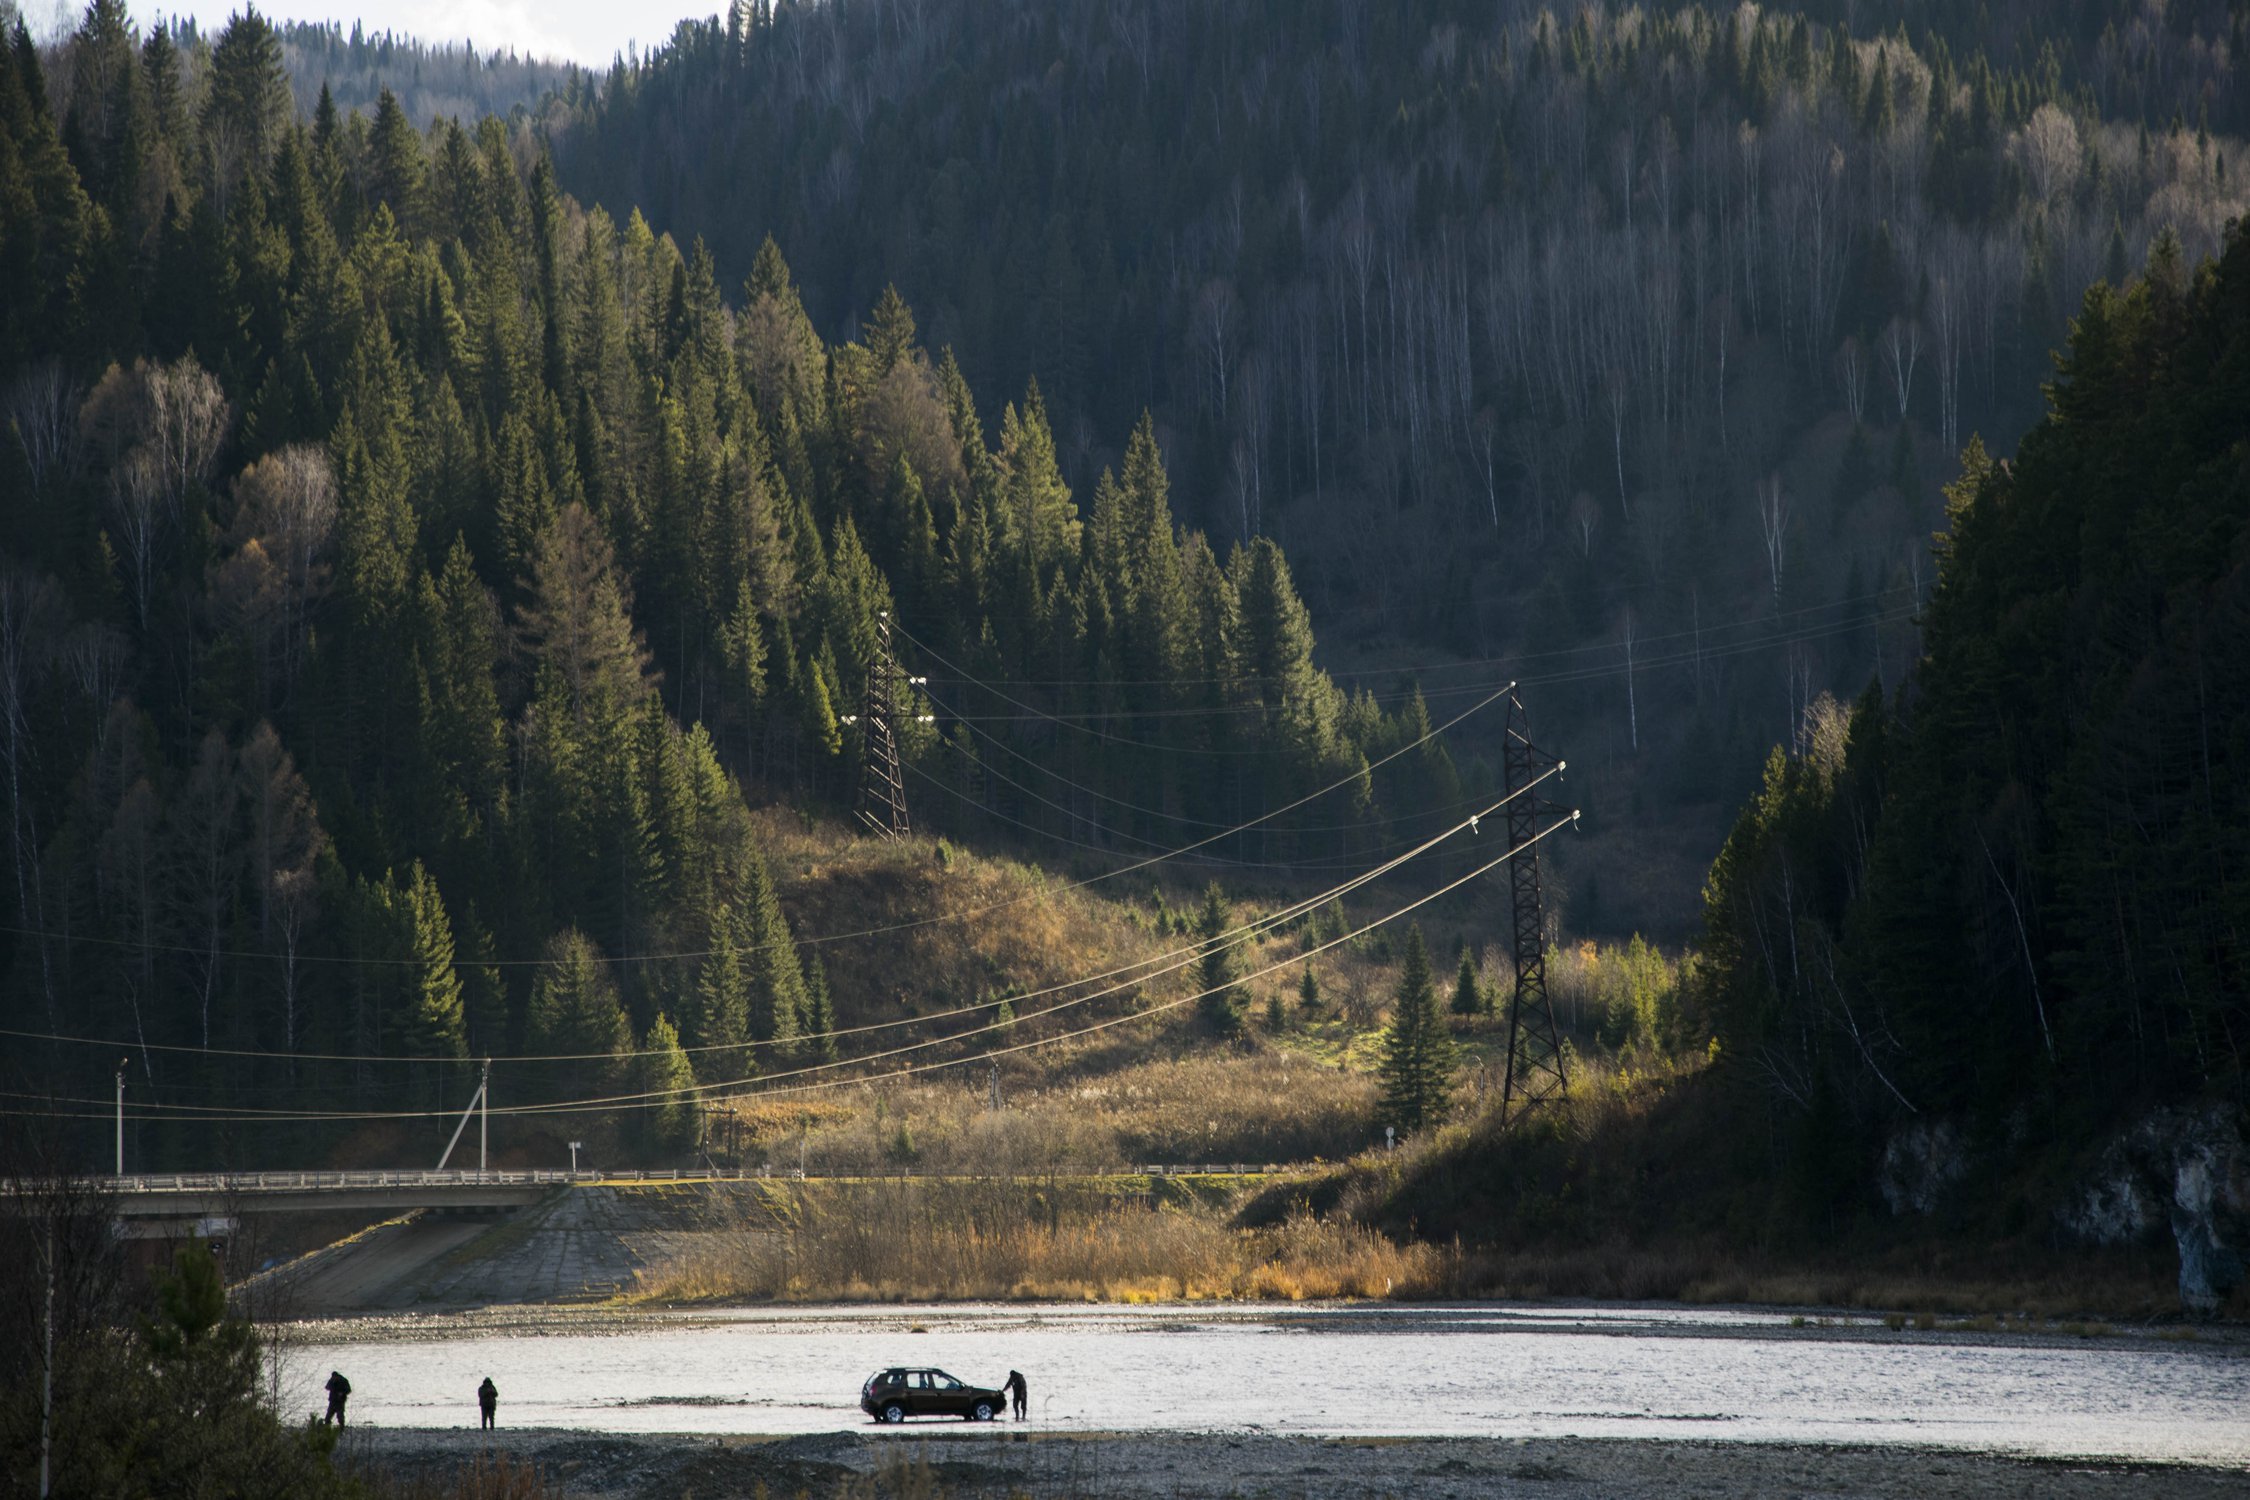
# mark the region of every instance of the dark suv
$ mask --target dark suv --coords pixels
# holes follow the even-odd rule
[[[860,1406],[878,1421],[898,1423],[910,1416],[956,1416],[973,1421],[991,1421],[1004,1409],[1004,1394],[1000,1390],[972,1387],[938,1369],[897,1367],[873,1375],[862,1388]]]

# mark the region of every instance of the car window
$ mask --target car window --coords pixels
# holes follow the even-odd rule
[[[938,1389],[956,1390],[962,1388],[962,1382],[951,1376],[940,1372],[933,1372],[933,1380]]]
[[[929,1388],[930,1378],[927,1372],[915,1371],[909,1378],[909,1383],[912,1388],[919,1389]]]

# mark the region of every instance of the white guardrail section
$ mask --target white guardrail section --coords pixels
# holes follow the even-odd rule
[[[99,1179],[116,1191],[137,1194],[281,1191],[337,1189],[561,1185],[571,1183],[632,1182],[662,1183],[754,1180],[771,1175],[856,1179],[971,1176],[976,1174],[900,1167],[829,1174],[714,1168],[614,1171],[570,1170],[323,1171],[184,1174],[141,1174]],[[1157,1177],[1270,1174],[1292,1169],[1278,1164],[1238,1163],[1154,1164],[1066,1173],[1019,1172],[1016,1177],[1134,1175]]]

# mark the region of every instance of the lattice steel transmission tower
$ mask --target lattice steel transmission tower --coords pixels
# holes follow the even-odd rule
[[[1507,1057],[1500,1121],[1503,1130],[1545,1105],[1568,1098],[1565,1064],[1546,980],[1544,914],[1536,839],[1541,812],[1549,810],[1532,789],[1542,777],[1563,763],[1535,745],[1529,736],[1527,717],[1518,694],[1510,692],[1504,739],[1504,790],[1513,795],[1507,805],[1509,848],[1521,850],[1509,863],[1513,916],[1513,953],[1515,985],[1509,1008]]]
[[[911,827],[903,783],[903,765],[898,751],[894,689],[899,671],[892,648],[890,612],[878,611],[879,646],[869,664],[863,713],[842,718],[841,723],[861,725],[864,749],[857,816],[874,832],[890,839],[910,836]],[[910,686],[925,683],[927,678],[904,679]]]

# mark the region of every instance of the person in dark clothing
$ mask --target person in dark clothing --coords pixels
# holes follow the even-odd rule
[[[351,1390],[350,1382],[338,1371],[332,1371],[325,1387],[328,1394],[328,1406],[322,1421],[325,1426],[331,1421],[340,1426],[345,1425],[345,1404]]]
[[[477,1391],[478,1400],[481,1412],[481,1430],[490,1430],[494,1428],[498,1390],[488,1375],[483,1380]]]
[[[1025,1377],[1018,1371],[1011,1370],[1003,1388],[1012,1398],[1013,1419],[1024,1420],[1027,1413],[1028,1392]]]

